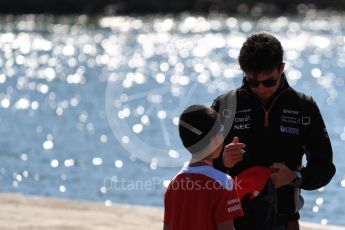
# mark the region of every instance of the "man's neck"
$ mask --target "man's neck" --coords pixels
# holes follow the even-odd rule
[[[260,102],[266,107],[270,104],[271,98],[269,99],[260,99],[259,97]]]

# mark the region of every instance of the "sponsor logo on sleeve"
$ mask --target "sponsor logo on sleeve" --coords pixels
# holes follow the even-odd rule
[[[240,203],[240,199],[238,198],[230,200],[227,201],[227,205],[232,205],[238,203],[236,204]]]
[[[242,209],[241,205],[240,200],[239,198],[234,198],[236,199],[229,200],[228,199],[227,204],[229,207],[227,209],[228,212],[231,213],[237,211],[242,210]]]
[[[223,109],[223,116],[226,118],[230,118],[232,113],[232,111],[228,109]]]
[[[237,206],[228,207],[228,211],[229,213],[237,211],[242,210],[241,205],[235,205]]]

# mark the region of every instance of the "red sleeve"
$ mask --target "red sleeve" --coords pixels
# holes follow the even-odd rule
[[[243,213],[240,201],[237,190],[236,189],[234,185],[231,191],[230,191],[224,188],[220,189],[217,189],[216,192],[218,197],[214,214],[214,218],[215,218],[217,224],[224,223],[222,222],[228,221],[237,217],[243,216]]]
[[[169,225],[168,220],[170,219],[168,219],[170,215],[169,197],[168,191],[169,191],[168,189],[165,193],[164,202],[164,217],[163,222],[165,225]]]

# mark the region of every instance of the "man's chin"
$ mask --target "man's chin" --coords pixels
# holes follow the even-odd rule
[[[257,97],[260,99],[261,103],[262,102],[265,104],[269,102],[271,100],[272,96],[273,95],[265,95]]]
[[[269,100],[271,97],[271,95],[267,95],[269,94],[265,95],[261,95],[258,97],[262,100]]]

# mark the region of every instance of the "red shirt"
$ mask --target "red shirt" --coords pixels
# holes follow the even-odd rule
[[[179,173],[174,178],[169,185],[165,195],[165,201],[164,224],[167,225],[169,230],[181,230],[185,229],[210,230],[217,229],[217,225],[243,215],[239,197],[232,181],[231,177],[217,170],[210,166],[199,166],[197,167],[186,167]]]

